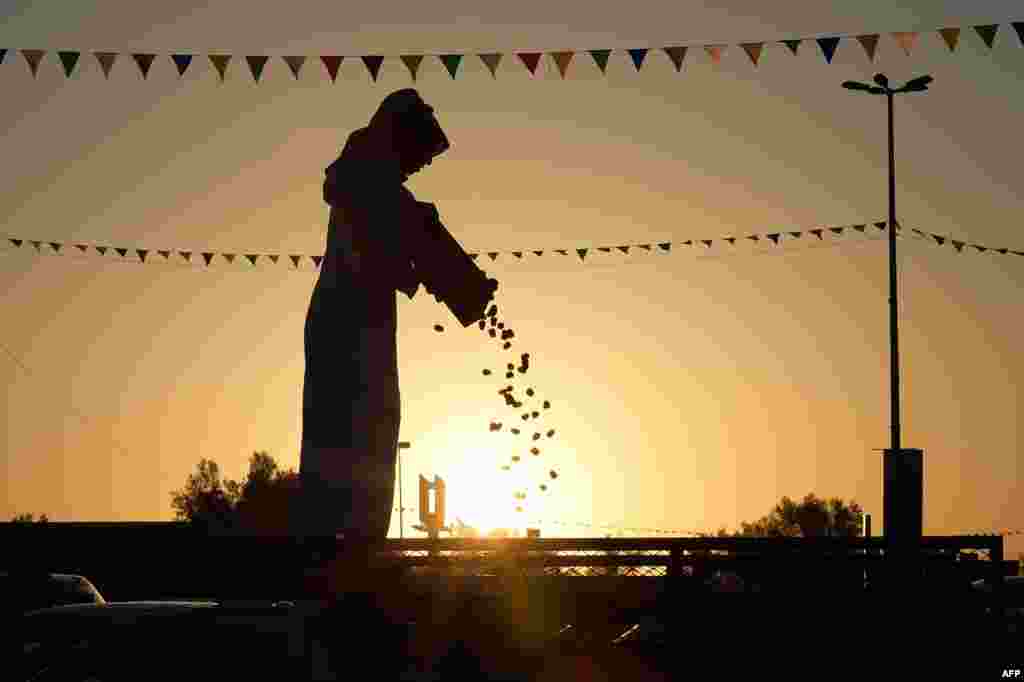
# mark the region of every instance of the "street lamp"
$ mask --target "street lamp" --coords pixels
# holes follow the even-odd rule
[[[876,74],[874,78],[875,86],[853,81],[844,82],[842,87],[852,90],[884,95],[887,99],[888,109],[889,191],[889,228],[890,312],[891,362],[891,450],[898,452],[900,448],[899,373],[898,352],[897,293],[897,277],[895,251],[895,188],[894,161],[893,108],[893,95],[898,93],[927,91],[929,83],[933,80],[931,76],[927,75],[912,79],[900,88],[890,89],[887,77],[882,74]]]
[[[888,178],[890,307],[891,393],[891,448],[887,454],[885,469],[886,488],[892,486],[888,496],[883,488],[885,536],[916,535],[918,543],[921,531],[921,450],[909,450],[904,453],[901,449],[899,383],[896,242],[893,112],[893,94],[926,91],[933,78],[929,75],[914,78],[899,88],[892,89],[886,76],[880,73],[873,76],[874,85],[852,81],[841,83],[844,88],[876,95],[885,95],[887,100],[889,172]],[[911,516],[897,515],[890,512],[895,510],[894,501],[898,496],[905,505],[900,510]],[[894,526],[899,526],[899,533],[889,533]],[[900,495],[893,495],[898,490]]]
[[[398,483],[399,491],[400,513],[400,539],[404,539],[404,507],[402,501],[402,487],[401,464],[401,450],[410,448],[410,442],[400,441],[398,444]]]

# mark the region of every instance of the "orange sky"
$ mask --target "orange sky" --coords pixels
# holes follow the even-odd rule
[[[454,82],[437,59],[425,58],[416,84],[452,140],[451,152],[407,183],[418,199],[436,203],[447,226],[468,250],[532,250],[704,239],[870,222],[886,218],[885,101],[841,89],[846,79],[868,80],[879,69],[898,81],[930,72],[933,90],[896,102],[898,213],[904,225],[984,245],[1024,250],[1018,168],[1024,50],[1011,28],[1015,2],[949,2],[825,4],[764,3],[523,3],[483,11],[473,3],[280,6],[246,14],[238,2],[141,9],[130,3],[13,3],[0,25],[0,47],[160,53],[146,82],[124,56],[106,81],[92,55],[84,55],[70,81],[51,53],[34,80],[20,53],[0,64],[3,235],[32,239],[200,251],[317,254],[323,250],[327,213],[320,194],[324,168],[388,92],[412,83],[397,54],[466,52]],[[606,254],[478,261],[500,281],[500,317],[517,332],[511,354],[532,353],[528,384],[553,405],[540,422],[558,433],[518,475],[530,489],[526,518],[644,528],[711,530],[761,516],[784,494],[854,497],[881,523],[881,448],[889,446],[888,277],[885,235],[873,230],[823,243],[804,238],[779,247],[674,248],[670,255]],[[267,450],[285,467],[298,467],[304,318],[316,271],[236,263],[204,268],[116,263],[91,255],[37,255],[30,247],[0,252],[3,327],[0,372],[5,489],[0,514],[43,511],[56,520],[170,520],[170,498],[202,457],[215,459],[229,478],[241,478],[254,450]],[[1020,497],[1024,260],[905,238],[899,243],[904,446],[925,449],[925,532],[930,535],[1024,527]],[[450,517],[496,524],[513,504],[511,483],[495,473],[513,451],[507,427],[519,419],[498,396],[508,355],[474,328],[462,331],[448,311],[422,294],[399,302],[399,351],[403,406],[404,497],[414,503],[417,473],[448,479]],[[923,30],[909,58],[884,34],[873,65],[855,40],[842,40],[830,66],[812,41],[796,55],[770,41],[755,69],[738,42]],[[603,77],[587,53],[576,54],[564,81],[546,56],[533,78],[511,52],[615,48]],[[718,66],[693,47],[678,74],[660,46],[730,44]],[[273,54],[258,86],[246,71],[243,54]],[[333,86],[314,55],[349,54]],[[223,85],[203,54],[236,53]],[[388,54],[375,84],[355,54]],[[953,55],[933,30],[945,26],[966,27]],[[967,26],[1001,22],[992,51]],[[284,54],[312,55],[296,82],[279,57]],[[611,531],[541,524],[546,535],[588,535]],[[181,81],[167,53],[199,53]],[[506,51],[495,80],[474,54]],[[638,74],[624,49],[653,47]],[[488,432],[491,418],[506,423],[505,433]]]

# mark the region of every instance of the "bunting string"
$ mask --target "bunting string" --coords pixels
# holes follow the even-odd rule
[[[886,33],[852,34],[835,33],[790,39],[743,42],[736,44],[747,56],[754,68],[758,67],[767,46],[784,48],[795,57],[802,43],[815,43],[826,63],[830,64],[840,43],[855,41],[863,51],[869,62],[874,62],[881,36],[887,36],[909,58],[921,33],[933,33],[952,54],[958,46],[963,28],[989,50],[993,49],[1000,25],[1006,25],[1016,33],[1018,46],[1024,46],[1024,21],[1008,21],[1000,23],[939,28],[926,31],[891,31]],[[575,54],[588,53],[604,76],[611,52],[627,52],[636,72],[640,71],[650,51],[660,49],[680,73],[687,53],[706,53],[711,64],[719,64],[722,56],[733,45],[719,44],[690,44],[652,48],[606,49],[476,53],[494,79],[501,60],[507,54],[514,54],[533,78],[542,57],[548,55],[563,81]],[[67,79],[72,78],[83,52],[33,48],[0,48],[0,64],[13,61],[14,52],[20,52],[33,77],[38,78],[39,69],[47,55],[56,55]],[[383,61],[396,59],[396,55],[319,55],[319,59],[332,83],[336,83],[340,65],[347,59],[359,58],[374,83],[378,81]],[[158,52],[128,53],[94,51],[92,54],[107,81],[119,56],[128,55],[136,65],[143,80],[147,79]],[[425,57],[435,57],[454,81],[465,53],[397,54],[414,82]],[[225,82],[231,65],[238,55],[222,53],[206,53],[207,60],[221,83]],[[259,83],[272,56],[268,55],[243,55],[254,83]],[[180,80],[194,62],[195,53],[173,53],[168,55]],[[297,81],[308,56],[288,55],[279,58]]]
[[[770,244],[769,251],[800,239],[832,240],[846,233],[862,233],[887,230],[886,220],[869,223],[823,227],[804,230],[721,237],[714,239],[689,239],[684,241],[639,243],[610,246],[472,252],[468,255],[475,261],[484,256],[495,262],[502,256],[513,262],[534,261],[544,256],[583,261],[595,252],[606,254],[657,253],[669,254],[674,248],[678,254],[681,249],[708,251],[717,243],[720,249],[732,250],[739,243],[753,242]],[[286,266],[289,262],[295,271],[304,263],[312,263],[314,269],[319,269],[323,259],[323,255],[253,253],[249,250],[225,252],[111,246],[5,237],[14,249],[33,250],[40,255],[66,255],[76,249],[82,254],[99,254],[97,260],[111,262],[136,262],[143,264],[169,264],[207,270],[212,264],[250,263],[245,269],[258,268],[257,263],[268,262],[273,266]],[[912,233],[939,246],[949,245],[962,253],[966,246],[979,253],[1024,256],[1024,250],[986,246],[912,228]],[[898,236],[902,227],[896,222]]]

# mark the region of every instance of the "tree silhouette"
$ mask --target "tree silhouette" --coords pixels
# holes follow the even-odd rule
[[[26,513],[24,514],[16,514],[12,519],[11,523],[32,523],[36,522],[41,523],[48,523],[49,520],[46,514],[41,514],[37,522],[34,518],[34,514],[30,513]]]
[[[201,459],[194,474],[190,474],[183,490],[172,491],[172,504],[176,520],[185,520],[192,523],[222,527],[233,525],[234,507],[236,502],[237,486],[231,486],[226,489],[221,483],[219,467],[213,460]]]
[[[252,532],[276,535],[289,534],[289,512],[299,488],[299,477],[293,469],[282,471],[270,453],[258,451],[250,457],[247,477],[243,482],[221,478],[219,466],[213,460],[201,459],[194,474],[189,475],[184,489],[172,492],[172,503],[177,519],[220,529],[242,529]]]
[[[281,471],[277,463],[268,452],[255,452],[250,459],[248,475],[245,482],[241,487],[241,493],[236,507],[237,517],[241,525],[249,530],[265,534],[280,535],[287,535],[289,531],[290,510],[296,502],[300,484],[298,474],[292,469]]]
[[[769,514],[754,522],[742,522],[740,530],[732,535],[739,537],[819,537],[831,534],[841,537],[857,537],[861,535],[862,508],[852,499],[848,504],[838,497],[825,500],[809,492],[799,504],[785,495]],[[719,536],[728,536],[723,527],[718,533]]]

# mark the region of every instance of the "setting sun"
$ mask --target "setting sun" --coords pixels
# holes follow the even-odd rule
[[[447,477],[447,522],[451,523],[457,518],[476,529],[484,536],[496,529],[506,528],[512,531],[525,529],[527,515],[530,511],[529,499],[517,500],[514,495],[518,491],[529,491],[529,479],[523,464],[514,465],[509,471],[503,471],[492,456],[483,456],[475,453],[466,455]],[[522,507],[523,511],[517,513],[516,506]]]

